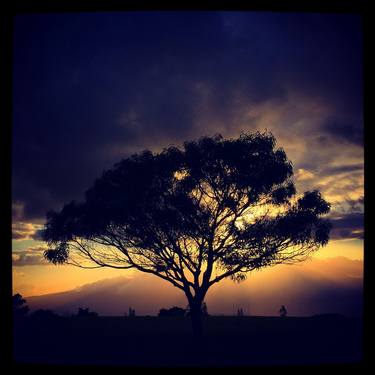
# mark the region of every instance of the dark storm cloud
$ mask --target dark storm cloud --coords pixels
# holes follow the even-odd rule
[[[18,240],[22,240],[31,239],[40,240],[41,238],[41,226],[37,224],[21,222],[22,221],[17,221],[13,223],[12,224],[12,239]]]
[[[352,15],[316,14],[280,14],[274,13],[256,14],[250,18],[247,13],[232,13],[224,17],[232,17],[232,27],[239,30],[236,34],[244,41],[255,43],[257,49],[247,50],[249,54],[252,54],[253,60],[257,60],[256,50],[263,51],[267,58],[266,62],[276,69],[277,73],[273,73],[271,77],[277,76],[285,84],[301,89],[306,93],[321,96],[333,101],[348,113],[362,113],[362,42],[360,18]]]
[[[351,213],[345,214],[339,217],[332,217],[331,224],[332,222],[332,229],[330,235],[331,239],[339,239],[352,238],[363,239],[364,235],[364,217],[363,213],[359,212],[355,212]]]
[[[16,17],[14,33],[13,148],[13,200],[24,204],[24,218],[30,220],[43,217],[48,209],[59,209],[62,204],[73,199],[81,199],[84,192],[104,168],[108,168],[120,158],[145,148],[156,149],[206,134],[217,133],[215,118],[231,127],[243,102],[256,105],[270,101],[285,101],[290,90],[324,98],[334,106],[344,119],[349,118],[344,124],[352,124],[353,142],[359,143],[362,123],[351,121],[361,112],[361,45],[360,18],[349,15],[305,15],[254,13],[161,13],[135,13],[20,15]],[[349,125],[342,125],[336,135],[349,138]],[[335,126],[322,123],[322,131],[333,137]],[[198,126],[202,117],[206,121],[203,128]]]
[[[324,176],[325,175],[333,175],[345,173],[350,173],[363,172],[364,167],[363,163],[359,163],[361,164],[356,164],[344,165],[332,167],[323,168],[321,172],[320,171],[320,175]]]
[[[323,130],[330,134],[347,142],[354,143],[362,146],[364,141],[363,136],[363,127],[353,123],[331,119],[331,120],[327,121],[323,126]]]

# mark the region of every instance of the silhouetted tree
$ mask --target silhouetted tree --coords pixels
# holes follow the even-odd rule
[[[208,312],[206,303],[203,301],[201,305],[201,314],[202,318],[204,316],[208,316]],[[188,303],[186,310],[184,311],[186,311],[185,315],[187,316],[191,316],[191,309],[189,304]]]
[[[172,146],[155,155],[148,150],[123,160],[104,173],[86,193],[85,201],[81,203],[72,202],[64,206],[60,213],[48,212],[43,238],[50,245],[44,257],[55,264],[68,263],[84,268],[107,267],[122,269],[134,268],[140,271],[153,274],[167,281],[185,293],[189,303],[194,333],[198,335],[202,332],[201,306],[208,289],[216,283],[227,277],[237,281],[243,280],[249,271],[282,263],[293,263],[305,260],[314,251],[328,243],[330,226],[329,222],[321,217],[329,211],[330,206],[316,190],[297,196],[292,178],[292,165],[282,148],[276,149],[274,135],[267,133],[243,134],[237,139],[224,139],[220,136],[202,138],[197,141],[185,142],[183,150]]]
[[[27,315],[29,311],[29,307],[26,305],[26,301],[21,295],[17,293],[18,294],[13,295],[12,299],[13,313],[14,318],[17,319],[23,318]]]

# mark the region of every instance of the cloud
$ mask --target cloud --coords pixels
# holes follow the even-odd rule
[[[24,211],[17,210],[17,221],[32,222],[44,220],[46,212],[74,199],[79,200],[97,177],[121,158],[145,148],[155,150],[201,136],[221,133],[225,136],[237,136],[241,130],[250,131],[267,128],[273,131],[297,168],[314,172],[321,165],[330,165],[338,159],[339,166],[347,163],[348,159],[363,159],[360,137],[362,130],[362,47],[360,18],[354,15],[274,14],[254,12],[184,12],[131,13],[18,15],[15,20],[14,45],[13,156],[13,198]]]
[[[332,217],[331,222],[333,226],[331,231],[330,238],[334,240],[337,239],[346,239],[351,238],[364,239],[364,214],[359,212],[354,212],[352,213],[348,213],[338,217]]]
[[[295,178],[299,181],[304,181],[313,179],[315,177],[314,173],[311,172],[302,168],[301,168],[297,170],[297,173],[295,173]]]
[[[12,221],[19,221],[23,219],[24,215],[24,204],[21,202],[17,202],[17,201],[12,203]]]
[[[323,129],[328,133],[335,137],[339,138],[348,143],[353,143],[358,145],[363,146],[364,142],[363,138],[364,134],[363,128],[355,124],[344,121],[346,120],[341,121],[334,119],[330,119],[323,125]]]
[[[247,281],[237,284],[227,279],[211,288],[206,298],[209,312],[213,314],[233,314],[233,308],[243,307],[247,314],[258,315],[276,315],[281,304],[286,305],[290,315],[294,316],[315,314],[332,312],[358,316],[362,314],[363,262],[340,257],[322,260],[315,259],[302,265],[288,266],[282,265],[249,274]],[[135,308],[138,315],[156,315],[160,308],[165,307],[178,306],[185,307],[187,303],[184,295],[180,291],[154,276],[138,274],[133,277],[120,277],[102,280],[78,288],[71,291],[40,296],[26,297],[31,309],[44,308],[49,308],[61,313],[76,312],[79,307],[88,307],[102,315],[123,315],[130,307]]]
[[[12,259],[13,267],[31,266],[40,265],[50,265],[44,258],[43,254],[47,247],[48,246],[33,246],[35,247],[30,247],[25,250],[21,250],[13,251],[12,255]]]
[[[40,239],[41,231],[43,227],[43,226],[39,224],[35,224],[31,222],[14,222],[16,223],[12,223],[12,238],[16,240],[36,239]]]
[[[362,163],[357,163],[355,164],[351,164],[335,166],[329,166],[322,169],[321,168],[320,174],[323,175],[333,175],[351,173],[358,173],[362,174],[364,169],[364,164]]]

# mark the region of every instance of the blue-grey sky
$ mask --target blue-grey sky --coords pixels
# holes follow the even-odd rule
[[[122,158],[146,148],[157,151],[172,144],[181,145],[184,141],[218,133],[226,137],[236,137],[242,132],[271,130],[293,163],[298,192],[318,188],[332,205],[334,224],[332,239],[361,239],[363,235],[363,102],[362,19],[354,14],[241,12],[108,12],[100,13],[21,14],[15,16],[13,50],[13,153],[12,164],[13,236],[16,241],[32,239],[50,209],[58,210],[68,201],[81,199],[96,177]],[[30,260],[35,252],[19,254],[18,260]]]

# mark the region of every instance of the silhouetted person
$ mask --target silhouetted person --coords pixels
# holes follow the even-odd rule
[[[237,311],[237,316],[244,316],[243,309],[241,308],[240,307]]]
[[[286,317],[287,313],[287,311],[284,305],[282,305],[279,311],[281,317]]]

